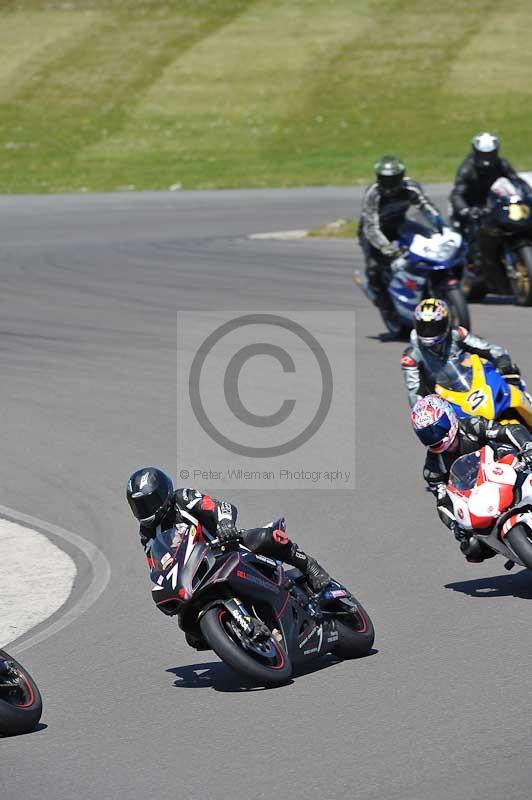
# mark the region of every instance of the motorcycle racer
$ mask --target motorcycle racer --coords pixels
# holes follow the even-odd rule
[[[431,202],[418,183],[405,175],[406,167],[396,156],[385,155],[375,165],[376,181],[367,188],[364,196],[359,227],[359,243],[365,255],[368,285],[374,304],[381,310],[385,311],[392,306],[386,291],[386,272],[391,263],[403,254],[395,242],[399,235],[399,229],[405,223],[407,211],[412,207],[417,207],[442,233],[443,227],[443,219],[437,208]]]
[[[507,350],[480,337],[471,333],[463,326],[451,327],[449,309],[445,301],[435,298],[427,298],[417,305],[414,313],[415,325],[410,338],[410,345],[404,350],[401,360],[402,372],[411,409],[420,398],[434,391],[437,374],[449,360],[462,352],[475,354],[492,362],[502,375],[516,377],[520,374],[519,368],[513,362]]]
[[[474,136],[471,142],[471,151],[461,163],[456,174],[454,186],[451,192],[450,199],[452,210],[452,218],[463,231],[467,230],[468,223],[479,218],[486,207],[491,186],[499,177],[505,177],[518,186],[524,183],[509,162],[499,156],[500,143],[498,137],[488,132],[483,132]]]
[[[486,444],[493,449],[497,458],[508,452],[519,452],[519,458],[528,469],[532,469],[532,436],[525,427],[519,424],[502,425],[494,421],[476,417],[460,420],[449,403],[437,395],[432,394],[417,401],[411,413],[412,427],[421,442],[428,448],[422,475],[436,498],[438,514],[441,520],[454,534],[466,559],[471,562],[479,562],[493,555],[493,551],[482,543],[477,536],[466,533],[460,527],[452,511],[452,504],[448,498],[446,488],[452,463],[461,456],[478,450]]]
[[[174,489],[171,478],[158,467],[145,467],[134,472],[128,481],[126,495],[132,512],[140,524],[140,538],[149,562],[152,541],[157,533],[181,524],[196,526],[207,540],[217,538],[221,545],[240,540],[250,551],[279,560],[296,567],[303,573],[311,590],[316,593],[324,589],[331,580],[329,575],[314,558],[304,553],[286,534],[284,519],[265,527],[239,531],[236,527],[237,509],[231,503],[216,500],[193,489]]]
[[[498,178],[505,177],[517,188],[524,188],[526,193],[530,193],[530,188],[519,176],[509,162],[499,156],[499,138],[490,132],[482,132],[473,137],[471,151],[462,162],[457,171],[454,185],[450,197],[452,212],[451,218],[455,227],[460,231],[466,240],[471,242],[477,229],[476,223],[481,219],[487,209],[491,186]],[[478,230],[478,247],[482,268],[492,284],[497,288],[499,281],[499,259],[502,236],[501,232],[490,227],[482,226]]]

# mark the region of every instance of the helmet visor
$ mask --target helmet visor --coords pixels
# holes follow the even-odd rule
[[[400,172],[399,174],[391,175],[386,175],[378,174],[377,179],[379,187],[385,194],[391,194],[397,192],[401,189],[404,173]]]
[[[496,149],[490,152],[482,152],[475,149],[475,164],[482,169],[487,169],[494,166],[497,162],[498,158],[498,153]]]
[[[146,494],[140,491],[128,496],[128,502],[135,517],[140,521],[149,519],[155,515],[161,508],[167,500],[167,494],[162,487],[156,488],[150,493]]]
[[[435,344],[442,340],[447,334],[449,327],[449,321],[448,316],[439,320],[422,321],[424,320],[416,320],[416,331],[423,344]]]
[[[444,415],[436,422],[424,428],[416,430],[418,437],[423,444],[428,447],[433,447],[443,442],[448,435],[451,429],[451,422],[447,415]]]

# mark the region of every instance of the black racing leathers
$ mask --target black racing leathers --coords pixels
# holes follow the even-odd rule
[[[199,528],[207,540],[215,538],[221,526],[228,522],[235,525],[237,517],[237,508],[228,502],[216,500],[207,495],[203,495],[197,489],[179,489],[174,492],[173,500],[163,517],[151,525],[140,524],[140,538],[146,554],[149,560],[152,539],[161,531],[171,528],[180,523],[194,525]],[[330,581],[329,575],[312,557],[305,554],[296,543],[290,540],[284,530],[284,520],[280,519],[277,524],[241,531],[241,540],[249,550],[277,559],[296,567],[307,576],[307,580],[313,591],[318,591]]]
[[[500,457],[506,452],[519,452],[527,443],[532,442],[532,436],[524,426],[517,424],[503,425],[497,422],[479,417],[474,417],[464,420],[460,420],[455,448],[439,454],[428,451],[423,471],[423,475],[437,501],[437,510],[441,520],[448,527],[452,528],[456,521],[452,509],[452,503],[447,495],[446,488],[451,467],[455,460],[463,455],[474,452],[487,445],[494,450],[496,458]]]
[[[371,246],[386,256],[393,254],[393,240],[397,239],[400,227],[405,221],[406,215],[410,208],[415,207],[421,210],[425,216],[431,220],[440,220],[441,216],[438,210],[431,202],[418,183],[406,176],[403,180],[403,186],[398,193],[391,196],[383,195],[377,183],[372,184],[366,191],[363,201],[359,231]]]
[[[526,187],[529,192],[529,187],[518,175],[507,160],[499,158],[488,168],[479,169],[472,153],[464,159],[457,172],[453,189],[450,196],[453,221],[470,245],[477,244],[478,254],[484,275],[491,289],[497,292],[506,293],[506,282],[500,270],[500,253],[503,235],[499,229],[485,224],[479,225],[473,214],[473,210],[483,211],[487,209],[490,190],[493,183],[502,176],[508,179],[518,188]],[[474,249],[470,255],[475,261],[476,257]]]
[[[411,333],[410,345],[405,349],[401,361],[403,377],[407,391],[409,404],[412,408],[417,400],[434,391],[437,374],[445,366],[449,360],[464,351],[474,354],[494,362],[502,356],[510,356],[505,349],[469,332],[465,327],[460,326],[451,330],[450,335],[440,349],[424,347],[419,340],[415,330]]]
[[[482,209],[486,207],[491,186],[499,177],[505,177],[520,187],[523,182],[508,161],[501,158],[497,159],[489,169],[478,169],[472,153],[470,153],[461,164],[456,173],[455,183],[450,196],[450,200],[453,212],[453,217],[458,220],[467,218],[470,209],[474,207]]]
[[[374,302],[380,306],[385,305],[385,284],[383,271],[400,252],[394,242],[398,238],[401,226],[405,223],[407,213],[411,207],[418,208],[428,219],[437,224],[441,224],[441,217],[437,208],[432,204],[420,185],[409,177],[404,177],[402,187],[395,195],[383,195],[377,183],[370,185],[364,196],[359,227],[359,242],[366,258],[366,274]]]

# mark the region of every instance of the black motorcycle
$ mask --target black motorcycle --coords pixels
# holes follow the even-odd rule
[[[25,668],[4,650],[0,650],[0,736],[7,736],[27,733],[34,729],[40,720],[42,712],[42,700],[39,690],[31,676]]]
[[[480,301],[489,292],[515,296],[516,304],[522,306],[532,306],[532,191],[524,182],[517,188],[506,179],[497,179],[491,189],[487,207],[477,220],[471,223],[469,231],[469,248],[468,263],[464,270],[462,284],[463,291],[469,302]],[[481,260],[478,247],[478,238],[484,228],[490,229],[499,237],[502,243],[500,258],[501,269],[499,274],[491,277],[485,273]]]
[[[364,656],[371,650],[374,639],[373,625],[366,611],[346,588],[335,582],[319,595],[312,594],[298,569],[285,570],[280,562],[254,553],[236,543],[223,547],[215,540],[207,543],[195,528],[184,525],[159,533],[153,541],[149,556],[153,598],[159,609],[168,614],[175,614],[189,644],[198,650],[213,649],[221,659],[239,673],[263,685],[282,684],[291,677],[293,668],[329,653],[344,659]]]

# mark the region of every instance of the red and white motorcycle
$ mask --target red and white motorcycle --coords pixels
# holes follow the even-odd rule
[[[517,563],[532,571],[532,472],[523,470],[516,456],[508,453],[497,460],[490,446],[458,458],[451,467],[446,493],[452,502],[454,515],[460,526],[475,535],[493,550],[507,558],[505,568],[510,569]]]

